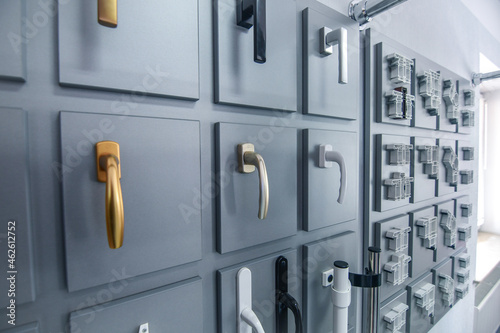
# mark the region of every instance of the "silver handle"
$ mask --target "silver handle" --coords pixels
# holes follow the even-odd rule
[[[333,52],[333,46],[338,44],[339,48],[339,60],[338,58],[339,66],[339,73],[338,82],[342,84],[348,84],[348,49],[347,42],[348,38],[347,29],[343,27],[336,30],[333,30],[327,27],[320,28],[320,53],[324,55],[331,55]]]
[[[322,168],[332,168],[332,162],[339,164],[340,170],[340,181],[339,196],[337,202],[341,204],[343,203],[347,186],[347,179],[345,161],[343,155],[337,151],[333,151],[332,145],[320,145],[319,156],[319,166]]]
[[[258,219],[265,219],[267,215],[269,203],[269,188],[267,172],[264,160],[260,154],[254,152],[254,144],[247,143],[238,145],[238,169],[240,173],[253,173],[257,167],[259,175],[259,206]]]

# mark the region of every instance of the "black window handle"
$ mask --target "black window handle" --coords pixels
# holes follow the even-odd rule
[[[302,333],[303,331],[302,317],[300,311],[298,302],[288,293],[288,262],[286,258],[280,255],[276,262],[276,333],[288,333],[288,310],[291,310],[294,316],[295,322],[295,333]]]
[[[249,29],[253,26],[254,28],[254,61],[261,64],[266,62],[266,0],[241,0],[238,2],[237,15],[237,25]]]

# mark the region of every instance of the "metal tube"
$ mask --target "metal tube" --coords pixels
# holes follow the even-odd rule
[[[373,17],[395,6],[407,1],[408,0],[355,0],[350,3],[349,8],[349,15],[353,20],[358,21],[361,26],[372,20]]]
[[[474,73],[473,76],[473,83],[474,85],[478,85],[482,83],[484,81],[500,78],[500,70],[498,71],[497,71],[486,73]]]
[[[379,297],[379,287],[375,288],[368,288],[368,298],[367,302],[368,306],[367,327],[369,333],[376,333],[378,326]],[[369,252],[368,273],[369,275],[373,275],[380,274],[380,254],[381,250],[377,247],[369,247],[368,252]]]

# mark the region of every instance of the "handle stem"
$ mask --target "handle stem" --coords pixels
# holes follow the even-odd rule
[[[106,181],[106,217],[108,240],[110,248],[115,249],[119,248],[123,245],[124,225],[124,214],[122,193],[119,175],[118,166],[119,162],[117,157],[113,155],[100,156],[99,163],[101,168],[106,171],[107,176]]]
[[[265,219],[267,215],[269,203],[269,189],[267,172],[264,160],[260,154],[253,152],[244,152],[244,160],[245,164],[249,164],[254,166],[257,168],[259,175],[259,206],[258,219]]]
[[[266,0],[240,0],[237,11],[237,24],[247,29],[254,27],[254,62],[262,64],[266,62]],[[253,16],[253,24],[251,21]]]

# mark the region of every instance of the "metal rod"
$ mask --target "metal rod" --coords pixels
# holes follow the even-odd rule
[[[373,17],[395,6],[407,1],[408,0],[353,0],[349,6],[349,15],[353,20],[358,21],[361,26],[371,21]]]
[[[498,71],[497,71],[486,73],[473,73],[472,78],[473,83],[474,85],[478,85],[482,83],[484,81],[500,78],[500,70]]]
[[[379,297],[379,287],[375,288],[368,288],[368,308],[367,325],[369,333],[376,333],[378,326]],[[372,275],[380,274],[380,254],[381,250],[377,247],[369,247],[368,252],[369,252],[368,273]]]

